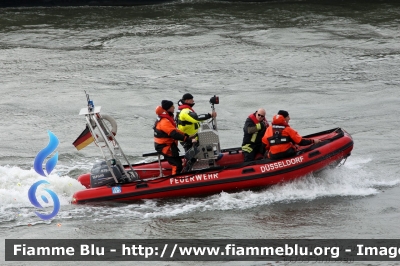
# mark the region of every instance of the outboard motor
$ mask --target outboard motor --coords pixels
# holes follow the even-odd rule
[[[101,161],[96,163],[93,167],[91,171],[90,178],[90,183],[92,188],[108,185],[112,185],[116,183],[114,178],[107,165],[107,161]],[[111,168],[114,174],[118,181],[118,182],[123,183],[124,180],[123,175],[118,163],[111,163]]]

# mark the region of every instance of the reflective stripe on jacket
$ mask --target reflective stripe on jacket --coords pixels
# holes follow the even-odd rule
[[[262,138],[264,135],[266,130],[269,125],[267,121],[265,119],[261,122],[256,119],[255,114],[254,112],[253,114],[249,115],[245,122],[243,129],[244,134],[242,144],[242,149],[246,151],[247,151],[248,147],[250,146],[245,144],[261,144],[262,142]],[[252,149],[248,151],[250,153]]]
[[[178,129],[187,134],[190,136],[196,134],[200,126],[200,121],[203,121],[208,119],[211,118],[211,114],[207,114],[197,115],[191,107],[187,105],[182,105],[180,106],[179,107],[179,113],[177,113],[177,119]]]
[[[267,130],[262,140],[263,143],[266,144],[266,147],[269,148],[269,153],[274,154],[282,153],[286,151],[292,147],[296,150],[296,146],[293,144],[298,144],[309,145],[314,142],[311,140],[304,139],[299,135],[297,131],[290,127],[286,122],[285,118],[281,115],[275,115],[273,118],[272,125]],[[288,141],[285,140],[271,146],[269,140],[273,139],[275,133],[274,128],[279,129],[280,133],[281,141],[285,137],[291,138]],[[284,129],[280,128],[278,127],[284,127]]]
[[[171,146],[175,144],[177,148],[177,140],[183,141],[187,141],[187,136],[181,131],[176,128],[175,120],[174,122],[173,118],[173,114],[170,114],[166,111],[159,105],[156,109],[156,113],[158,116],[153,128],[154,130],[154,142],[156,151],[164,154],[169,156],[173,156],[171,149]]]

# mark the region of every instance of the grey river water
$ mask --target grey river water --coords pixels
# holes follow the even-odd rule
[[[298,239],[317,238],[380,239],[400,237],[399,172],[400,143],[398,110],[400,94],[400,3],[393,1],[310,1],[250,3],[206,0],[202,1],[177,1],[158,5],[130,7],[18,8],[0,9],[0,140],[0,254],[4,253],[4,238],[67,238],[176,239],[216,238],[229,239]],[[102,106],[102,112],[113,116],[118,122],[118,140],[131,162],[143,161],[142,153],[153,150],[152,127],[156,116],[154,110],[163,98],[177,102],[184,93],[189,92],[195,96],[195,110],[200,113],[210,112],[209,98],[215,94],[220,96],[220,104],[216,108],[222,148],[241,146],[242,128],[246,117],[260,107],[265,107],[268,120],[280,109],[288,110],[291,116],[291,125],[303,135],[342,126],[353,136],[355,145],[352,154],[342,167],[262,190],[220,194],[199,198],[152,200],[129,204],[70,205],[73,192],[83,189],[75,178],[90,170],[95,160],[101,158],[98,148],[92,145],[78,152],[71,144],[85,127],[85,119],[77,113],[86,105],[85,90],[89,93],[96,106]],[[48,144],[47,130],[52,131],[60,141],[58,148],[59,160],[54,172],[48,176],[49,186],[60,198],[62,208],[52,221],[40,220],[26,194],[31,185],[42,178],[33,170],[34,157]],[[291,262],[157,262],[150,265],[287,265]],[[109,262],[7,262],[0,256],[0,265],[109,265]],[[351,265],[397,265],[397,262],[355,262]],[[132,262],[113,262],[114,265],[132,265]]]

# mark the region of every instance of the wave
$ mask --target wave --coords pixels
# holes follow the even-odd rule
[[[49,212],[49,208],[53,208],[53,203],[51,199],[48,203],[41,198],[42,190],[37,190],[36,197],[43,208],[43,210],[37,210],[30,201],[28,196],[28,192],[31,186],[36,182],[42,180],[47,180],[50,184],[43,186],[45,188],[55,192],[60,202],[61,206],[65,206],[70,204],[71,198],[74,192],[78,191],[84,188],[77,180],[68,176],[59,176],[57,173],[51,174],[47,177],[43,177],[36,173],[34,169],[26,170],[16,166],[0,166],[0,198],[2,199],[0,203],[0,224],[8,226],[11,222],[12,226],[19,225],[34,224],[44,222],[35,215],[35,211],[42,212]]]
[[[64,218],[82,220],[89,219],[93,221],[113,219],[120,217],[138,219],[150,219],[162,217],[171,217],[193,213],[212,211],[243,210],[276,204],[285,204],[337,197],[363,197],[377,195],[382,187],[393,187],[399,185],[400,181],[395,174],[382,176],[366,169],[372,158],[356,157],[349,159],[343,166],[325,170],[317,174],[312,174],[290,182],[265,188],[261,190],[249,190],[232,193],[223,192],[205,197],[169,199],[147,200],[131,203],[102,203],[87,205],[70,205],[71,198],[74,193],[84,188],[76,179],[65,175],[51,174],[46,179],[50,184],[46,186],[56,193],[60,200],[61,208],[56,218]],[[33,169],[25,170],[15,166],[0,166],[0,196],[2,200],[0,204],[0,224],[11,226],[30,223],[30,224],[43,223],[34,213],[36,209],[29,200],[28,191],[34,182],[45,179],[37,174]],[[66,165],[62,169],[66,171]],[[46,206],[44,202],[42,206]]]
[[[201,200],[194,198],[168,203],[162,206],[158,206],[155,201],[148,201],[143,205],[132,207],[132,214],[140,215],[144,218],[149,218],[167,216],[173,216],[195,212],[229,210],[244,210],[279,203],[288,204],[301,201],[309,201],[326,198],[339,197],[363,197],[377,195],[382,187],[393,187],[400,184],[400,178],[387,176],[386,178],[364,170],[363,166],[372,160],[368,158],[355,158],[355,160],[350,160],[343,166],[333,169],[329,169],[317,174],[313,174],[300,178],[288,183],[284,183],[266,188],[260,191],[243,191],[235,193],[229,193],[223,192],[219,194],[210,196]]]

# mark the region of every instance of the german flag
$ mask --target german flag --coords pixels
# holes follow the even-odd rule
[[[85,129],[73,143],[77,150],[81,150],[82,149],[94,141],[94,139],[88,127],[87,125]]]

